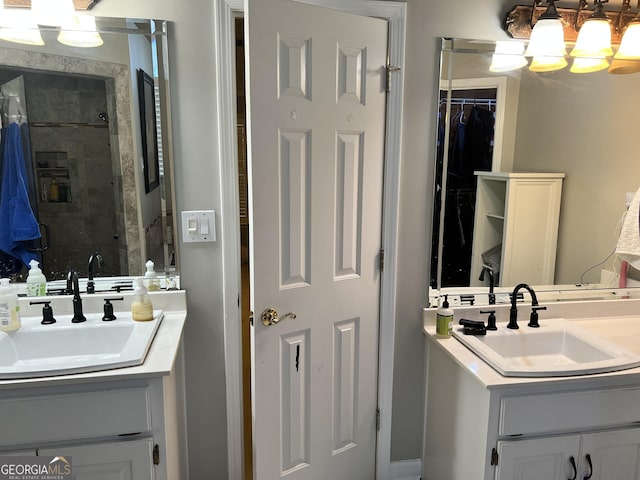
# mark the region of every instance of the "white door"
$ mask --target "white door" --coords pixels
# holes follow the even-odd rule
[[[374,479],[375,471],[377,386],[381,228],[385,99],[384,85],[387,48],[387,22],[282,0],[248,0],[249,141],[251,213],[251,296],[254,315],[253,351],[254,479]],[[277,311],[280,323],[264,326],[260,314],[270,307]]]

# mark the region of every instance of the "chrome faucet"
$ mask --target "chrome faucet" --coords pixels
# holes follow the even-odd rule
[[[529,326],[533,327],[537,327],[537,310],[546,309],[546,307],[539,307],[537,297],[532,287],[526,284],[523,283],[516,285],[512,293],[509,324],[508,322],[507,328],[512,329],[518,329],[519,327],[517,323],[517,306],[516,308],[517,295],[520,289],[524,289],[528,291],[532,300],[532,312]],[[535,315],[536,324],[533,324],[534,320],[534,313]]]
[[[494,290],[495,285],[494,280],[494,272],[492,268],[486,265],[483,265],[479,278],[480,281],[484,281],[485,271],[488,275],[489,279],[489,297],[488,295],[490,305],[494,305],[496,301]]]
[[[105,265],[102,255],[98,252],[94,252],[89,258],[88,263],[88,272],[87,289],[87,293],[91,294],[95,293],[95,287],[93,279],[93,270],[95,261],[97,261],[100,268],[103,268]]]
[[[74,314],[72,319],[72,323],[80,323],[86,321],[86,318],[83,313],[82,304],[82,300],[80,296],[79,281],[77,272],[74,270],[70,270],[67,275],[67,292],[73,292],[73,310]]]

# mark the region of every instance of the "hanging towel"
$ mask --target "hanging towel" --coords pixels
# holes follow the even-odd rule
[[[28,266],[29,261],[37,257],[34,253],[28,251],[26,242],[37,239],[41,236],[37,220],[30,205],[25,166],[20,130],[20,126],[16,123],[12,123],[7,127],[4,141],[2,183],[0,187],[0,250],[22,260],[24,264]]]
[[[615,253],[621,260],[625,261],[636,269],[640,269],[640,188],[635,194],[624,216],[621,231],[618,240]]]

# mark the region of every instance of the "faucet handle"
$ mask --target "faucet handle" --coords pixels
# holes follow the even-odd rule
[[[104,298],[104,304],[103,311],[104,309],[104,314],[102,318],[103,321],[112,321],[116,319],[116,316],[114,315],[113,306],[111,303],[113,301],[122,301],[124,297],[113,297],[109,298]]]
[[[53,310],[51,306],[51,301],[30,301],[30,305],[43,305],[42,311],[43,317],[41,324],[46,325],[56,323],[56,320],[53,315]]]
[[[537,311],[540,310],[545,310],[548,308],[545,306],[532,306],[532,310],[530,316],[530,320],[528,324],[529,327],[535,328],[539,328],[538,315]]]
[[[487,321],[487,325],[485,329],[494,331],[497,330],[496,323],[496,321],[495,310],[489,310],[485,311],[481,309],[479,313],[484,314],[489,314]]]

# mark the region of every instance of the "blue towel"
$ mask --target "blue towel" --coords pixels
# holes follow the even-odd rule
[[[35,253],[28,251],[26,242],[37,239],[41,236],[37,220],[30,205],[20,128],[17,123],[12,123],[7,127],[4,142],[2,181],[0,188],[0,250],[22,260],[26,266],[31,259],[37,258]]]

